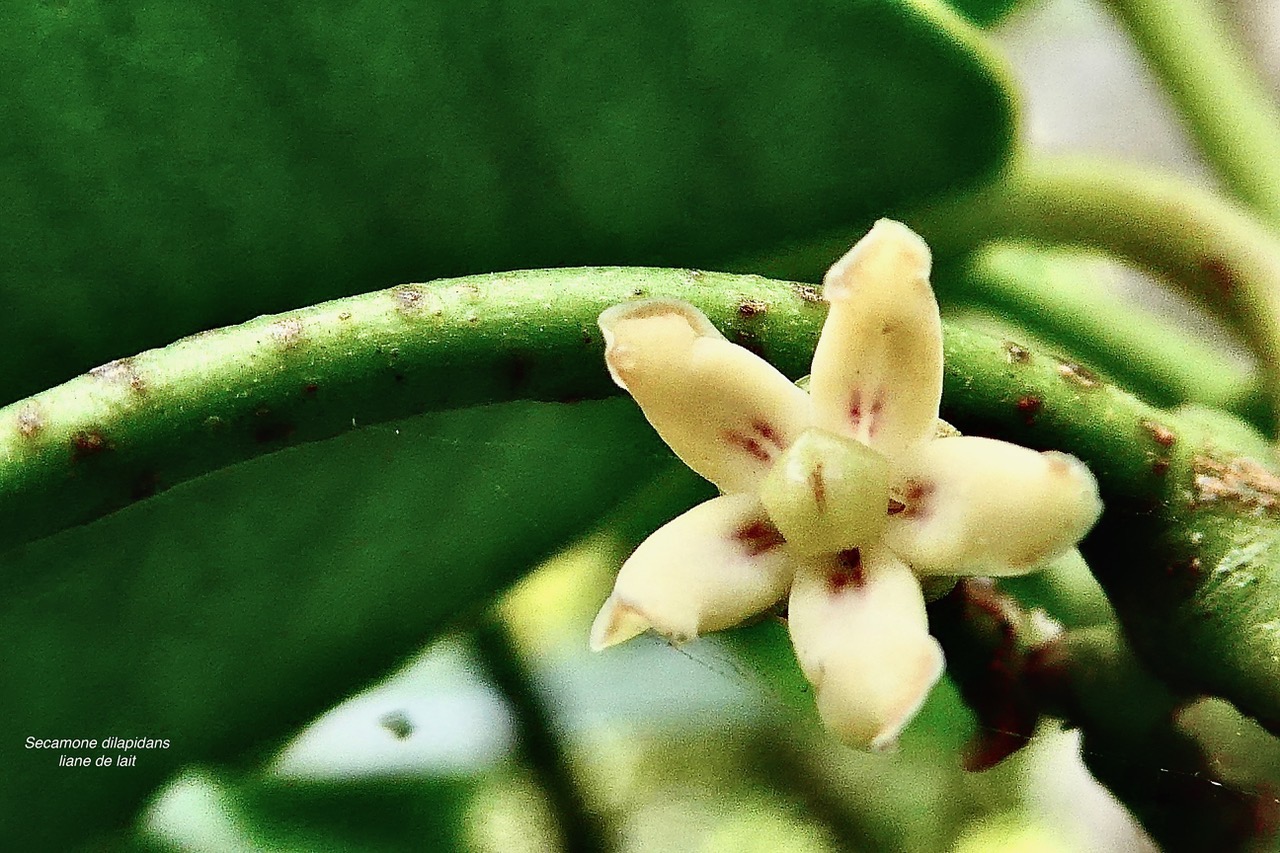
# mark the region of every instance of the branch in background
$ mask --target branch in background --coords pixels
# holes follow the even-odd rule
[[[978,191],[935,203],[906,219],[926,237],[940,259],[963,258],[977,245],[991,240],[1013,238],[1100,250],[1163,278],[1225,319],[1258,357],[1273,401],[1280,390],[1280,251],[1280,238],[1245,211],[1213,194],[1192,187],[1179,180],[1138,169],[1086,160],[1029,160]]]
[[[1231,193],[1271,221],[1280,223],[1280,111],[1222,16],[1220,4],[1202,0],[1103,0],[1103,4],[1116,13],[1157,75],[1165,82],[1178,110],[1206,158]]]
[[[514,716],[519,750],[545,795],[559,830],[566,853],[599,853],[617,848],[606,820],[587,803],[574,776],[572,764],[539,686],[529,671],[506,626],[494,616],[488,615],[481,620],[474,633],[474,640],[485,675],[499,688],[509,704]]]
[[[1256,422],[1270,419],[1270,405],[1253,371],[1173,320],[1162,318],[1119,296],[1114,285],[1118,275],[1102,255],[1078,250],[1040,247],[1026,242],[1004,240],[988,244],[958,263],[939,269],[935,276],[940,298],[953,308],[989,313],[1006,322],[1014,322],[1038,340],[1093,367],[1147,401],[1163,407],[1192,402],[1226,409]]]
[[[1027,742],[1042,715],[1060,718],[1081,731],[1083,760],[1092,773],[1125,804],[1163,848],[1171,851],[1250,850],[1274,836],[1279,802],[1255,792],[1224,785],[1202,747],[1176,724],[1176,713],[1185,697],[1176,696],[1137,663],[1114,626],[1079,628],[1046,638],[1035,619],[989,581],[966,579],[948,595],[930,605],[930,627],[944,647],[951,676],[978,717],[982,729],[965,758],[971,769],[986,769]]]

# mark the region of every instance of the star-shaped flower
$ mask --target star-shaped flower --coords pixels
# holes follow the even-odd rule
[[[676,643],[731,626],[772,607],[789,592],[788,625],[800,667],[815,688],[818,710],[826,725],[848,744],[875,751],[892,745],[942,673],[943,653],[929,634],[920,577],[1015,575],[1033,570],[1078,543],[1102,512],[1096,482],[1076,458],[984,438],[959,436],[938,420],[943,368],[941,322],[929,279],[930,251],[918,236],[899,223],[883,219],[825,275],[823,296],[831,305],[814,355],[808,394],[762,359],[725,339],[696,307],[676,300],[647,300],[615,306],[600,315],[608,369],[678,456],[723,492],[658,529],[630,556],[592,628],[591,646],[598,651],[652,629]]]

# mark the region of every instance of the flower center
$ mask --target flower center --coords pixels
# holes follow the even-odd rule
[[[775,462],[760,488],[760,498],[771,519],[790,545],[803,554],[836,553],[868,544],[880,536],[885,526],[889,504],[889,464],[885,457],[861,442],[819,429],[808,429]]]

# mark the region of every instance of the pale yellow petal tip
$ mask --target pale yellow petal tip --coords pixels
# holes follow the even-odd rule
[[[592,652],[599,652],[632,639],[653,627],[651,622],[638,610],[629,604],[619,601],[615,595],[610,595],[595,618],[590,631],[589,646]]]
[[[1045,451],[1041,454],[1046,458],[1050,475],[1061,479],[1063,490],[1074,494],[1080,527],[1080,539],[1090,530],[1102,514],[1103,504],[1096,479],[1088,467],[1075,456],[1057,451]]]
[[[915,717],[944,671],[945,662],[941,649],[930,636],[927,642],[919,646],[915,661],[899,661],[893,672],[892,683],[879,685],[881,690],[867,689],[857,691],[825,682],[816,690],[818,709],[825,726],[850,747],[873,753],[887,753],[896,750],[900,734]]]
[[[823,297],[830,302],[855,297],[863,281],[902,286],[909,282],[928,282],[931,270],[931,253],[924,239],[902,223],[888,219],[879,219],[867,234],[831,267],[824,278]]]
[[[625,375],[647,356],[651,358],[663,350],[680,351],[692,338],[707,337],[720,338],[724,337],[700,309],[687,302],[671,299],[645,299],[612,306],[601,313],[597,321],[606,345],[605,355],[606,365],[611,377],[620,388],[627,390]]]

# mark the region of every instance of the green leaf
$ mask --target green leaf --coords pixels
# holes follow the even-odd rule
[[[998,22],[1018,7],[1028,5],[1029,0],[948,0],[946,1],[972,22],[981,26],[989,26]]]
[[[167,749],[135,750],[137,767],[59,768],[60,753],[93,756],[104,752],[11,748],[0,784],[0,836],[24,841],[23,849],[59,849],[127,822],[144,796],[178,768],[192,761],[235,761],[249,750],[269,745],[387,670],[441,630],[488,601],[525,569],[627,495],[666,452],[632,405],[622,400],[569,407],[528,404],[502,410],[474,409],[365,429],[228,468],[157,496],[89,526],[79,527],[3,555],[3,616],[0,620],[0,712],[7,738],[168,738]]]
[[[232,8],[210,0],[24,3],[1,23],[0,92],[6,127],[0,146],[0,303],[0,401],[33,392],[98,363],[214,326],[393,283],[490,270],[601,262],[710,266],[733,253],[834,227],[857,226],[887,209],[971,182],[1007,157],[1012,136],[1011,104],[1000,63],[954,13],[930,0],[821,0],[800,10],[784,0],[752,4],[707,0],[679,4],[328,0]]]

